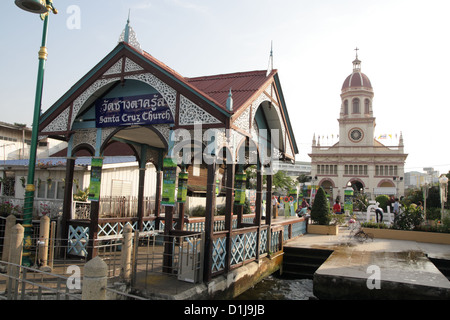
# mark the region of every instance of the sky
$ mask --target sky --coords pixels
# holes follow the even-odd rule
[[[407,156],[405,171],[421,171],[425,167],[433,167],[442,173],[450,171],[450,150],[448,139],[448,124],[450,117],[450,103],[447,97],[450,86],[450,18],[450,0],[315,0],[102,0],[53,0],[59,14],[50,16],[47,47],[49,56],[46,65],[42,109],[43,113],[116,46],[130,11],[131,24],[143,49],[185,77],[190,77],[267,69],[272,42],[274,68],[278,70],[280,80],[299,151],[297,161],[309,161],[313,135],[324,137],[321,144],[337,142],[341,87],[346,77],[351,74],[357,47],[362,71],[370,78],[374,91],[373,110],[376,121],[375,136],[386,135],[393,137],[379,140],[386,145],[396,145],[401,131]],[[38,53],[42,34],[42,22],[38,16],[19,9],[12,0],[2,0],[0,6],[3,17],[0,22],[4,34],[0,54],[0,121],[11,123],[24,123],[31,127],[38,66]]]

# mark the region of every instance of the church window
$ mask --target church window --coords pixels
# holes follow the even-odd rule
[[[370,101],[369,99],[365,99],[365,114],[369,114],[370,113],[369,109],[370,111]]]
[[[353,113],[360,113],[360,100],[358,98],[354,98],[352,102],[353,106],[352,114]]]
[[[348,100],[345,100],[344,103],[344,115],[348,115],[349,111],[348,113]]]

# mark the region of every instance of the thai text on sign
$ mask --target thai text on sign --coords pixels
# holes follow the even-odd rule
[[[108,127],[123,126],[174,123],[173,116],[169,107],[165,100],[158,92],[154,94],[127,97],[107,98],[97,100],[95,104],[96,110],[96,127]]]

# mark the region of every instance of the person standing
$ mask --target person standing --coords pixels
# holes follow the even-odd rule
[[[383,210],[380,208],[376,208],[375,212],[376,214],[376,219],[377,223],[382,223],[383,219]],[[379,218],[380,215],[380,220]]]
[[[398,198],[396,198],[394,203],[393,206],[393,210],[394,216],[398,216],[397,215],[399,212],[399,202]]]

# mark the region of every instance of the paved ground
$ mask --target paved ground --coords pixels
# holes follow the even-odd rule
[[[347,280],[367,283],[368,277],[375,276],[376,271],[380,276],[381,283],[386,284],[393,288],[408,287],[425,295],[425,290],[431,290],[435,294],[446,295],[450,294],[450,282],[434,265],[427,257],[445,259],[450,260],[450,245],[423,243],[412,241],[377,239],[369,240],[363,243],[359,243],[351,238],[347,229],[341,228],[338,236],[308,234],[289,242],[284,246],[334,250],[333,254],[326,261],[316,272],[316,278],[322,277],[327,280],[328,290],[331,283],[341,284]]]

